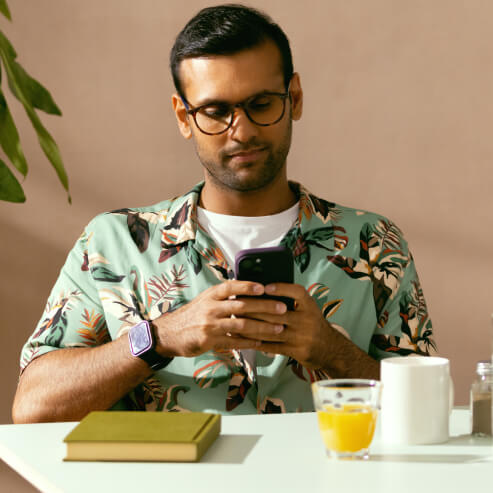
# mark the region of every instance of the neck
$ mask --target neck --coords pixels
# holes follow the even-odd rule
[[[285,179],[278,180],[259,190],[247,191],[238,191],[219,187],[207,179],[201,193],[199,205],[205,209],[216,213],[237,216],[265,216],[275,214],[283,211],[293,206],[297,202],[297,197],[289,185],[286,177],[282,177]]]

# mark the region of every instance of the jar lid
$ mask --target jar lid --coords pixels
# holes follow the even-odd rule
[[[483,375],[489,374],[493,374],[493,365],[491,361],[492,360],[482,360],[477,362],[477,365],[476,370],[478,374]]]

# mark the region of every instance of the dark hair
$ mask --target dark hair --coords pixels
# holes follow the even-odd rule
[[[292,56],[288,38],[279,26],[271,20],[269,16],[253,8],[238,4],[226,4],[202,9],[189,21],[177,37],[170,54],[170,66],[176,90],[180,96],[184,97],[179,74],[179,65],[183,59],[213,55],[224,55],[237,53],[243,50],[255,47],[267,40],[272,40],[280,50],[285,87],[287,88],[293,74],[293,67]]]

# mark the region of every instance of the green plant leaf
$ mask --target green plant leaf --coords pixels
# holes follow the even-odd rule
[[[41,146],[46,156],[54,168],[64,188],[68,191],[68,179],[59,150],[54,140],[42,124],[31,103],[29,98],[30,94],[26,92],[25,81],[19,84],[17,76],[18,72],[16,65],[20,67],[15,61],[16,53],[12,46],[6,37],[0,31],[0,55],[6,71],[9,84],[18,100],[22,103],[27,114],[37,134]],[[69,193],[68,198],[70,204],[71,198]]]
[[[11,20],[11,16],[6,0],[0,0],[0,13],[2,13],[7,19]]]
[[[17,83],[15,87],[9,79],[9,86],[13,94],[19,99],[20,99],[17,93],[16,86],[20,88],[24,96],[33,107],[50,114],[61,116],[62,114],[60,110],[52,98],[51,94],[37,81],[31,77],[29,75],[19,63],[12,59],[11,64],[12,70]]]
[[[0,200],[2,200],[19,203],[24,202],[26,199],[22,187],[16,178],[4,162],[0,158]]]
[[[30,76],[20,64],[16,61],[17,55],[9,40],[0,32],[0,55],[1,55],[7,70],[9,86],[14,96],[23,103],[22,95],[32,107],[39,109],[47,113],[60,116],[61,112],[48,91],[40,83]],[[18,93],[20,89],[22,96]]]
[[[57,144],[43,125],[34,110],[29,105],[24,105],[25,109],[38,136],[39,142],[46,156],[53,166],[64,188],[68,191],[68,180]]]
[[[18,132],[13,120],[3,93],[0,87],[0,144],[5,153],[17,170],[26,176],[28,169],[27,163],[23,152],[21,146]]]
[[[9,59],[14,60],[17,56],[17,54],[15,50],[10,42],[0,30],[0,50],[5,53],[5,54]]]

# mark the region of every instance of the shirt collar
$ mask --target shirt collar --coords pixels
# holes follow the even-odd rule
[[[201,191],[205,182],[200,182],[191,189],[188,193],[173,200],[166,216],[162,230],[162,241],[168,246],[178,246],[190,240],[195,241],[199,225],[197,219],[197,208]],[[293,181],[288,183],[299,199],[300,204],[298,217],[296,225],[304,232],[320,227],[332,221],[336,222],[338,213],[335,204],[319,198],[312,194],[302,185]]]

